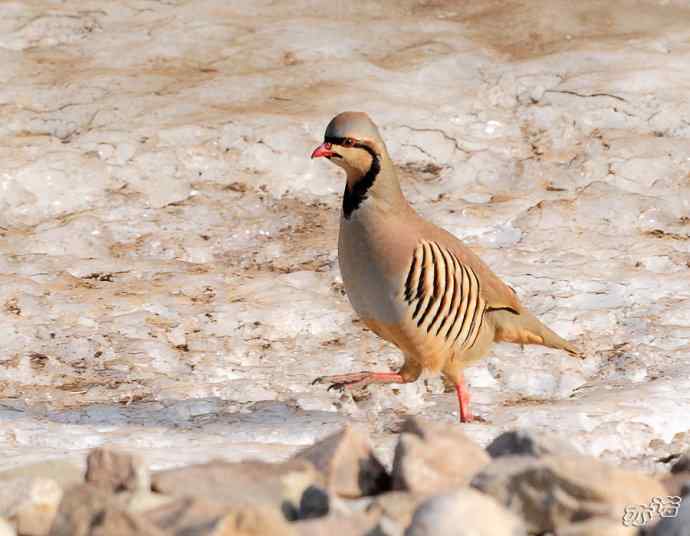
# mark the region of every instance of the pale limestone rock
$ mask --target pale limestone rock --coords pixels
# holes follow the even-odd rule
[[[37,477],[48,478],[55,481],[63,489],[75,484],[82,483],[84,476],[84,470],[70,459],[53,459],[41,462],[25,465],[2,471],[0,471],[0,481],[13,479],[19,477]]]
[[[379,518],[379,530],[386,536],[402,536],[405,528],[409,526],[410,522],[415,511],[421,502],[428,498],[428,494],[418,494],[401,491],[393,491],[376,496],[366,510]]]
[[[372,495],[385,491],[390,488],[390,477],[381,463],[373,452],[366,436],[357,430],[348,425],[340,431],[325,438],[295,455],[293,459],[301,459],[309,461],[320,471],[324,474],[328,489],[337,495],[350,498]]]
[[[90,536],[91,530],[105,518],[106,510],[120,510],[121,506],[116,497],[106,490],[90,484],[80,484],[66,489],[53,523],[50,529],[49,536]]]
[[[521,520],[512,513],[500,505],[492,498],[469,488],[464,488],[448,494],[433,496],[421,504],[415,512],[409,526],[405,532],[405,536],[526,536],[527,532]]]
[[[176,498],[147,490],[140,490],[130,494],[126,498],[126,508],[128,512],[136,513],[153,509],[173,501]]]
[[[621,518],[598,517],[565,526],[558,530],[558,536],[637,536],[639,530],[634,527],[626,527],[622,522]]]
[[[26,476],[0,482],[0,515],[12,520],[20,533],[29,536],[42,536],[48,533],[58,508],[63,492],[59,485],[52,479]]]
[[[16,532],[14,526],[8,521],[0,516],[0,536],[16,536]]]
[[[107,448],[102,447],[91,450],[87,457],[87,465],[85,477],[86,482],[115,492],[126,491],[148,490],[150,486],[150,479],[148,469],[141,457]]]
[[[183,536],[189,534],[200,536],[295,536],[296,532],[291,524],[286,521],[278,509],[268,506],[247,505],[235,508],[206,499],[194,497],[184,497],[148,512],[141,514],[146,520],[154,524],[168,535],[175,536]]]
[[[154,524],[141,517],[131,513],[119,510],[106,509],[102,517],[98,519],[88,536],[169,536],[169,533],[165,532]]]
[[[360,536],[379,535],[381,532],[376,532],[377,520],[375,517],[365,515],[361,513],[347,516],[337,515],[332,515],[316,519],[296,522],[294,526],[297,531],[298,536],[320,536],[341,534],[349,536]]]
[[[217,461],[154,473],[152,477],[152,487],[154,491],[171,496],[190,496],[203,498],[235,507],[248,504],[273,506],[281,510],[288,519],[295,519],[299,517],[301,503],[307,490],[322,483],[322,477],[310,463],[304,460],[293,460],[284,463],[274,464],[252,461],[233,463]]]
[[[438,493],[452,488],[469,484],[473,476],[490,461],[489,457],[485,451],[464,434],[459,426],[430,422],[414,418],[405,423],[396,448],[392,471],[393,489],[404,490],[420,493]]]

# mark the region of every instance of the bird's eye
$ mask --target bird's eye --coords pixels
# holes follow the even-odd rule
[[[343,142],[343,146],[348,147],[350,147],[354,145],[356,141],[351,138],[345,138],[345,139]]]

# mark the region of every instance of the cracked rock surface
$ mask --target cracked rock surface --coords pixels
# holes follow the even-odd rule
[[[280,461],[352,420],[370,431],[378,457],[389,464],[402,416],[413,414],[453,424],[457,419],[455,398],[436,377],[410,385],[373,387],[355,399],[310,384],[316,376],[366,369],[385,370],[400,365],[399,352],[362,328],[344,296],[337,265],[336,238],[343,178],[334,166],[307,159],[332,115],[351,108],[368,112],[380,126],[410,201],[425,216],[467,241],[547,324],[585,350],[584,362],[545,348],[498,345],[488,359],[466,371],[474,410],[486,421],[463,426],[463,432],[483,446],[507,429],[518,428],[565,435],[580,451],[615,463],[655,470],[655,459],[689,448],[690,339],[690,8],[681,0],[539,1],[396,1],[331,3],[293,0],[284,2],[105,0],[26,1],[0,4],[0,364],[0,469],[65,456],[80,460],[87,449],[108,443],[139,452],[154,469],[217,458]]]

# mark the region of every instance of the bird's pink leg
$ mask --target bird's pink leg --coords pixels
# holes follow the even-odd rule
[[[352,389],[360,388],[370,384],[378,383],[382,384],[393,383],[406,383],[401,374],[396,372],[374,372],[364,371],[360,372],[346,374],[320,377],[315,379],[311,384],[326,383],[330,383],[328,390],[345,388]]]
[[[459,418],[461,423],[473,422],[474,418],[469,409],[470,396],[467,388],[464,383],[464,377],[461,375],[455,384],[456,392],[459,405]]]

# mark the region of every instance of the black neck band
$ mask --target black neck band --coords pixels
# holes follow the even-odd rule
[[[367,145],[356,143],[352,146],[363,149],[371,155],[372,161],[368,171],[360,180],[353,184],[351,189],[347,183],[344,191],[342,208],[345,219],[349,219],[354,210],[356,210],[367,196],[368,191],[374,183],[380,170],[380,161],[379,157],[373,149]]]

